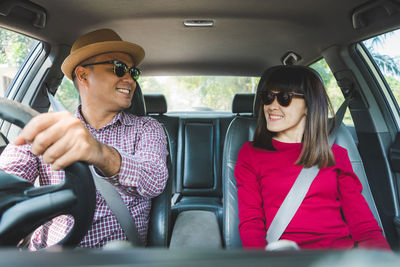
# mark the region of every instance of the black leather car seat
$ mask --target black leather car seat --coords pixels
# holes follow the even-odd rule
[[[169,177],[166,187],[162,194],[161,194],[152,200],[152,205],[150,213],[148,229],[147,242],[147,246],[167,247],[170,239],[171,217],[171,160],[170,156],[171,154],[170,149],[171,145],[170,144],[168,132],[164,129],[168,139],[168,150],[169,154],[167,158],[167,161]],[[132,99],[132,104],[130,108],[124,111],[130,113],[139,116],[146,116],[146,108],[144,98],[139,84],[138,82]]]
[[[238,117],[239,115],[246,116],[252,116],[253,112],[253,106],[255,94],[253,93],[236,93],[233,98],[232,103],[232,113],[237,115]]]

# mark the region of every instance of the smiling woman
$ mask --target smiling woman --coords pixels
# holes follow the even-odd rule
[[[246,142],[239,152],[235,168],[239,213],[239,232],[244,248],[268,248],[272,241],[287,240],[295,242],[301,249],[351,249],[357,247],[391,250],[365,199],[361,194],[362,188],[360,181],[352,169],[347,150],[337,144],[329,145],[328,112],[332,112],[330,102],[321,79],[312,69],[302,66],[276,66],[267,70],[263,77],[265,81],[258,94],[271,94],[271,98],[261,97],[258,120],[253,142]],[[286,93],[295,93],[302,96],[282,103],[275,95]],[[303,201],[298,205],[288,200],[291,195]],[[311,174],[302,172],[316,167],[315,178]],[[294,216],[290,217],[290,211],[296,205]],[[310,187],[305,186],[306,179],[311,179]],[[289,223],[284,225],[285,217],[290,218]],[[286,226],[279,232],[279,224]],[[287,201],[292,206],[286,206]]]

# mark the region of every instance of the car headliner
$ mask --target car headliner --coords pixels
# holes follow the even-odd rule
[[[22,27],[16,23],[11,27],[52,44],[65,44],[70,46],[80,35],[99,28],[112,28],[125,40],[137,43],[144,47],[147,55],[142,65],[145,75],[186,75],[197,74],[259,76],[266,67],[280,63],[281,57],[288,51],[294,51],[302,57],[300,64],[308,64],[320,57],[323,50],[333,45],[347,44],[381,32],[387,22],[381,22],[356,30],[352,27],[352,11],[369,1],[361,0],[231,0],[118,0],[68,0],[33,0],[33,2],[43,7],[47,14],[47,23],[44,29]],[[214,27],[194,28],[183,26],[184,20],[198,20],[201,19],[214,20]],[[7,20],[2,17],[0,23]]]

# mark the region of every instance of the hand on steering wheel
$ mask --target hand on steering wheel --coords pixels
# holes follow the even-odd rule
[[[25,237],[41,225],[50,220],[60,215],[67,214],[71,215],[74,219],[74,224],[72,228],[69,232],[57,245],[72,247],[77,245],[87,233],[92,223],[96,202],[96,191],[91,173],[87,165],[82,162],[76,162],[65,168],[65,179],[63,183],[56,185],[38,187],[34,187],[31,183],[19,177],[0,171],[0,246],[15,246]],[[16,125],[22,128],[35,116],[40,113],[19,103],[4,98],[0,98],[0,118]]]

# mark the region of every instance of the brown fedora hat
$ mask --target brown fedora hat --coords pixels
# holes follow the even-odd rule
[[[68,78],[72,80],[72,73],[78,64],[87,59],[96,55],[112,52],[122,52],[131,55],[133,62],[137,67],[146,55],[142,47],[133,43],[122,41],[121,37],[117,33],[110,29],[101,29],[90,32],[82,36],[77,40],[76,40],[71,49],[70,54],[64,61],[61,67],[62,71]]]

